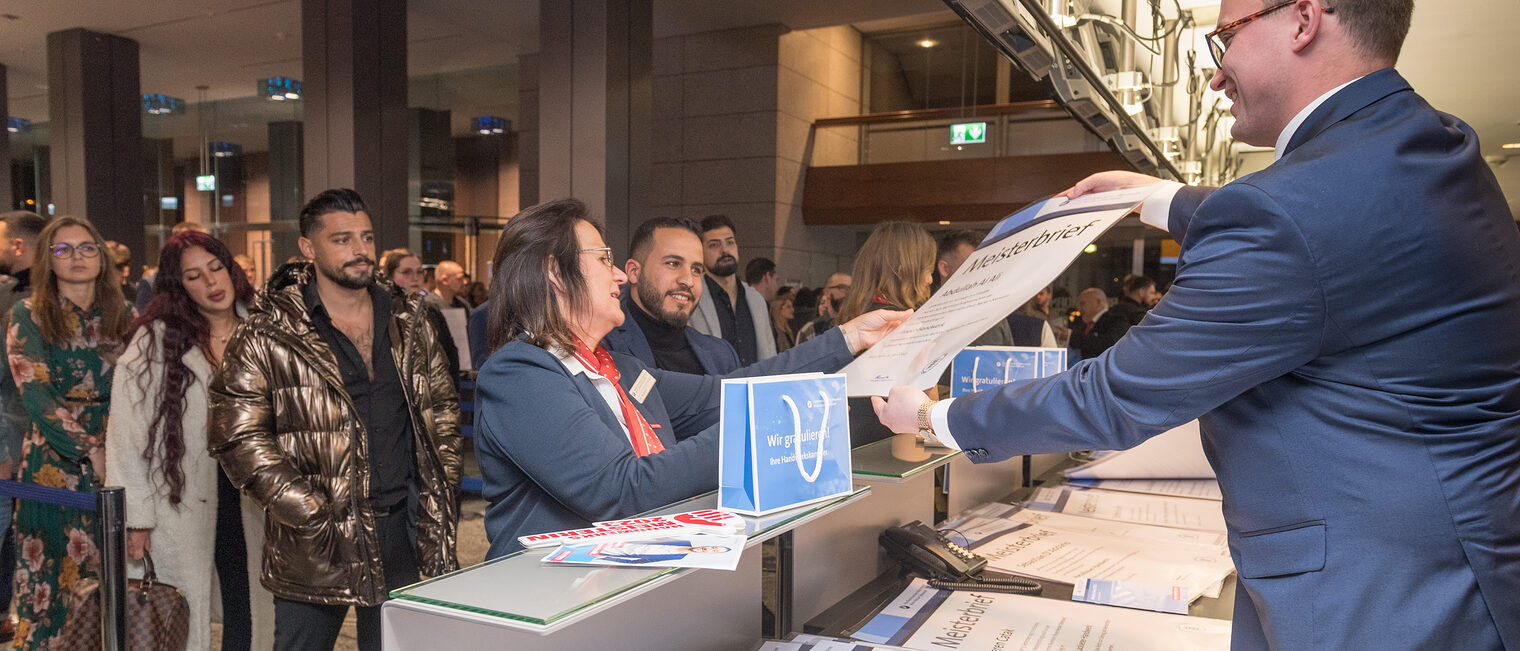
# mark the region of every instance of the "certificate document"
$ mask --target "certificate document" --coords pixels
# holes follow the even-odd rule
[[[1098,648],[1104,651],[1223,651],[1230,648],[1230,621],[1143,611],[1036,597],[973,591],[944,591],[931,588],[921,579],[915,579],[904,592],[852,635],[856,639],[873,643],[886,643],[917,650],[1008,651],[1049,651]]]
[[[1222,533],[1227,530],[1220,501],[1182,498],[1102,490],[1089,490],[1073,486],[1038,488],[1029,503],[1030,508],[1102,519]]]
[[[886,395],[893,386],[908,385],[926,389],[935,384],[955,354],[1042,289],[1050,284],[1086,247],[1150,195],[1156,185],[1088,195],[1072,200],[1060,196],[1038,202],[1002,220],[963,264],[915,315],[845,368],[850,396]]]

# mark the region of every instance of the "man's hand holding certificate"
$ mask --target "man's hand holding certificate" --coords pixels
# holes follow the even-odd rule
[[[924,390],[933,385],[958,351],[1053,281],[1090,244],[1157,189],[1153,185],[1099,193],[1089,193],[1075,199],[1057,196],[1031,205],[1001,221],[955,274],[906,322],[844,369],[850,395],[886,396],[893,386],[908,385]]]

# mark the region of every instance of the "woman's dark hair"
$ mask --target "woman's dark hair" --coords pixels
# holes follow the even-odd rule
[[[94,283],[94,307],[101,315],[100,341],[122,342],[122,335],[131,321],[130,310],[122,293],[116,267],[105,257],[109,254],[97,229],[88,220],[70,216],[59,216],[50,221],[38,235],[34,247],[34,264],[40,266],[41,277],[34,275],[32,303],[34,318],[44,339],[55,345],[64,346],[76,333],[73,328],[79,322],[68,317],[61,302],[53,263],[57,260],[51,252],[51,247],[58,231],[68,227],[79,227],[86,230],[100,251],[100,269]],[[107,350],[116,350],[114,345]]]
[[[145,338],[146,352],[143,359],[150,366],[154,360],[163,359],[164,368],[161,394],[153,407],[154,415],[147,432],[147,441],[141,454],[151,469],[161,436],[163,452],[158,464],[169,491],[169,503],[177,509],[181,501],[185,480],[180,464],[186,451],[183,433],[183,419],[186,392],[196,378],[183,360],[183,355],[193,348],[199,348],[209,362],[213,358],[210,342],[210,324],[181,283],[183,254],[191,247],[202,248],[220,261],[227,271],[236,300],[246,303],[251,300],[255,289],[247,282],[246,275],[223,243],[209,235],[198,231],[186,231],[172,236],[160,252],[153,297],[132,325],[125,340],[132,343],[138,335]],[[134,370],[139,389],[147,394],[145,383],[151,380],[148,368]],[[153,322],[163,322],[162,337],[155,336]]]
[[[584,203],[574,199],[559,199],[527,208],[510,219],[499,240],[493,264],[494,275],[489,292],[490,304],[488,338],[491,351],[520,336],[531,344],[547,349],[556,347],[574,351],[575,341],[568,315],[562,314],[551,280],[551,270],[558,278],[570,309],[578,310],[586,299],[586,280],[580,269],[579,244],[575,228],[578,222],[587,222],[603,233],[601,225],[591,219]],[[598,342],[584,342],[590,347]]]

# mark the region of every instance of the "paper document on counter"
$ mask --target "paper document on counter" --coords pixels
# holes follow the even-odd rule
[[[1074,486],[1037,488],[1027,507],[1093,518],[1223,533],[1226,529],[1221,502],[1099,490],[1090,490]]]
[[[1154,437],[1129,450],[1104,453],[1101,457],[1080,466],[1063,471],[1068,478],[1099,479],[1214,479],[1216,474],[1203,452],[1201,435],[1197,421],[1192,421]]]
[[[952,541],[969,548],[1019,525],[1039,525],[1077,533],[1134,540],[1145,540],[1161,544],[1163,549],[1201,548],[1211,553],[1227,555],[1227,535],[1223,532],[1211,532],[1100,519],[1033,509],[1002,503],[990,503],[964,511],[962,517],[939,527]],[[1189,558],[1197,554],[1189,552],[1185,555]]]
[[[903,647],[880,644],[868,644],[853,640],[808,634],[796,634],[786,641],[768,641],[763,644],[758,651],[913,651]]]
[[[1106,651],[1208,651],[1229,649],[1231,625],[1228,621],[1109,607],[1038,597],[970,591],[947,591],[930,588],[923,579],[916,579],[894,600],[852,635],[865,642],[891,644],[922,651],[953,649],[964,651],[997,651],[1071,649],[1099,649]]]
[[[1222,501],[1222,493],[1217,481],[1210,479],[1184,479],[1178,480],[1156,479],[1145,480],[1135,479],[1104,479],[1100,480],[1080,479],[1069,479],[1067,483],[1078,486],[1103,490]]]
[[[1051,282],[1093,241],[1156,190],[1154,186],[1085,195],[1075,200],[1055,197],[1036,203],[1002,220],[940,289],[903,324],[845,368],[850,396],[886,395],[893,386],[910,385],[925,389],[935,384],[953,356]]]
[[[990,570],[1072,585],[1082,579],[1102,579],[1185,586],[1187,602],[1206,595],[1211,586],[1235,571],[1226,548],[1201,544],[1165,544],[1157,537],[1109,535],[1062,528],[1059,521],[1032,523],[997,520],[965,523],[955,531],[984,530],[997,532],[964,545],[976,554],[988,558]]]

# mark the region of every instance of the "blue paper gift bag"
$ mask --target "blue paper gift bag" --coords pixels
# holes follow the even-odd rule
[[[719,508],[755,516],[845,494],[852,490],[850,444],[846,406],[846,381],[844,375],[805,374],[799,375],[723,380],[721,407]]]
[[[965,348],[953,358],[952,366],[951,397],[988,389],[1016,380],[1041,378],[1055,375],[1066,369],[1067,351],[1062,348],[1015,347],[986,346]]]

